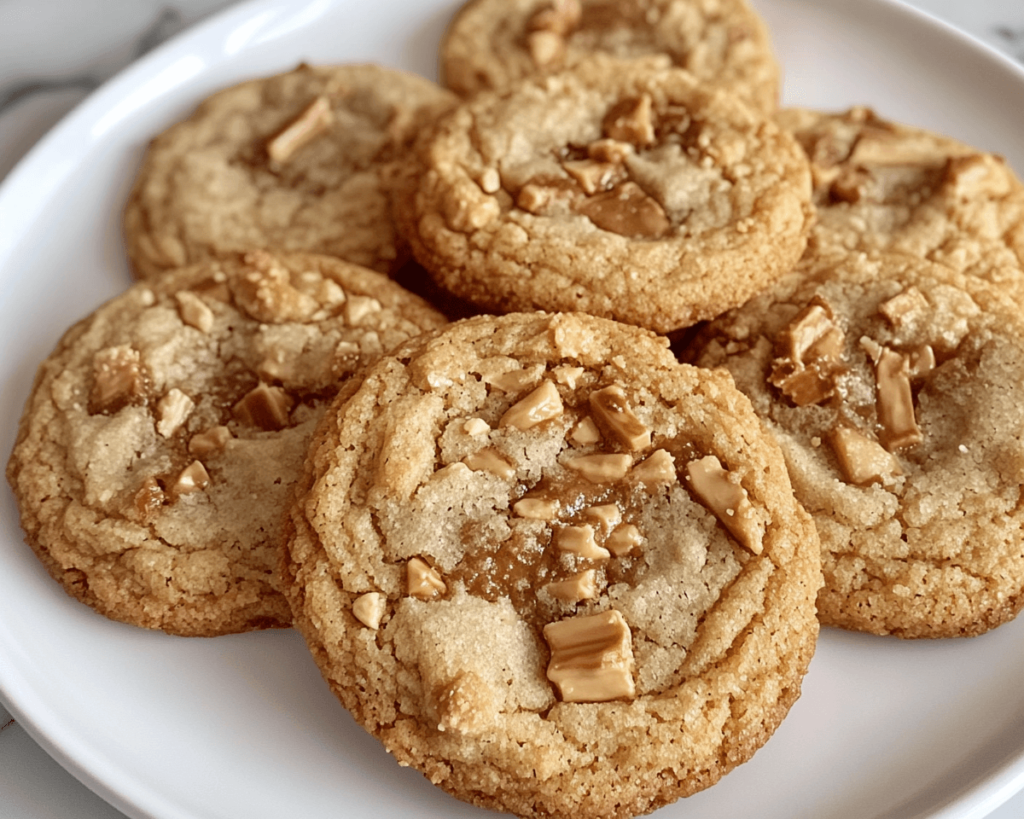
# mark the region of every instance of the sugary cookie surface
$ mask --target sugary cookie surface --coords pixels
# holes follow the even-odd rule
[[[560,71],[599,52],[626,59],[664,53],[704,84],[720,84],[767,114],[776,109],[780,77],[766,25],[745,0],[630,0],[615,2],[604,0],[471,0],[455,17],[441,45],[441,66],[445,84],[463,96],[483,90],[503,89],[526,76]]]
[[[418,173],[409,193],[396,201],[396,217],[418,260],[442,286],[461,297],[495,312],[535,309],[583,311],[667,333],[736,305],[794,265],[803,249],[810,226],[810,174],[806,158],[793,139],[734,98],[707,90],[686,73],[656,59],[632,64],[602,58],[568,73],[524,82],[503,93],[480,94],[438,121],[435,134],[418,147]]]
[[[710,785],[766,741],[795,698],[818,632],[812,604],[820,582],[816,536],[805,513],[794,501],[779,453],[727,378],[678,364],[660,338],[639,329],[581,315],[518,314],[470,319],[403,346],[369,370],[360,386],[334,404],[315,435],[301,498],[294,509],[283,582],[299,627],[338,697],[395,756],[463,800],[524,815],[631,816]]]
[[[1024,186],[1002,157],[933,132],[883,119],[867,108],[859,107],[835,114],[794,108],[780,111],[775,119],[781,127],[793,133],[808,154],[814,178],[814,200],[818,217],[810,242],[816,252],[825,253],[846,250],[892,250],[919,256],[989,280],[1024,297]]]
[[[1024,482],[1024,430],[1020,408],[1024,369],[1024,337],[1018,306],[988,283],[909,256],[848,254],[810,259],[770,291],[709,325],[698,339],[694,358],[698,364],[727,368],[780,441],[798,497],[814,517],[822,540],[825,586],[817,604],[822,623],[911,638],[978,634],[1012,618],[1024,602],[1024,544],[1021,487]]]
[[[171,127],[150,143],[125,210],[124,228],[127,250],[136,276],[144,278],[223,254],[259,248],[324,253],[384,272],[393,271],[408,253],[395,235],[388,203],[388,175],[392,162],[402,159],[420,129],[454,100],[454,95],[422,77],[374,65],[300,66],[291,72],[247,82],[218,92],[203,102],[187,119]]]
[[[30,545],[68,592],[113,619],[184,635],[208,635],[290,624],[290,613],[272,578],[280,546],[280,519],[289,502],[310,435],[324,407],[354,370],[377,359],[385,350],[412,335],[445,324],[441,315],[376,272],[325,257],[257,252],[237,260],[202,264],[169,273],[153,284],[139,283],[70,329],[41,368],[7,469]]]

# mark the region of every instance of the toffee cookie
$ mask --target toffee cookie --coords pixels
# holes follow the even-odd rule
[[[395,234],[388,203],[388,174],[393,163],[402,161],[414,136],[456,97],[423,77],[373,65],[301,66],[290,72],[244,83],[222,91],[205,100],[189,118],[169,128],[150,144],[124,212],[124,231],[128,254],[136,276],[143,278],[223,254],[258,248],[325,253],[387,273],[396,268],[406,254]]]
[[[1024,415],[1024,326],[1017,306],[989,283],[910,256],[849,254],[840,257],[811,259],[770,290],[708,325],[698,337],[692,358],[701,365],[727,368],[782,445],[797,496],[815,518],[822,543],[825,584],[817,605],[823,624],[904,637],[941,637],[977,634],[1013,618],[1024,602]]]
[[[820,584],[819,547],[812,523],[792,495],[782,457],[728,377],[678,364],[662,336],[583,314],[517,314],[471,318],[403,345],[368,370],[363,381],[330,409],[315,435],[293,515],[282,577],[298,625],[335,694],[396,758],[462,800],[524,816],[628,817],[709,786],[765,743],[797,697],[818,633],[813,601]]]
[[[464,97],[482,90],[500,90],[529,75],[563,70],[597,52],[628,59],[662,53],[703,83],[721,85],[767,114],[777,107],[780,70],[773,54],[767,26],[745,0],[471,0],[458,12],[441,44],[441,70],[445,84]]]
[[[926,258],[967,273],[1002,283],[1024,296],[1024,187],[1002,158],[950,138],[921,129],[884,120],[865,107],[857,107],[838,114],[791,108],[778,113],[777,122],[796,136],[810,158],[814,182],[814,198],[819,217],[810,244],[823,253],[839,250],[892,250]]]
[[[705,89],[688,74],[653,60],[629,63],[598,58],[574,72],[526,81],[504,93],[482,93],[440,119],[431,137],[418,143],[418,174],[410,192],[397,198],[395,215],[418,260],[442,287],[488,311],[503,312],[537,309],[586,312],[668,333],[736,306],[794,265],[803,251],[811,224],[810,175],[807,161],[795,140],[733,97]]]
[[[7,470],[30,545],[67,592],[112,619],[183,635],[208,635],[290,625],[290,610],[271,578],[279,560],[280,526],[313,429],[326,404],[355,369],[376,360],[389,346],[445,322],[437,312],[378,273],[326,257],[256,252],[243,259],[204,263],[167,274],[152,283],[139,283],[70,329],[39,371]]]

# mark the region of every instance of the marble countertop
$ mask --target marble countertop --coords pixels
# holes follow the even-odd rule
[[[223,0],[0,0],[0,181],[27,150],[68,111],[121,68],[171,36],[233,3]],[[124,815],[93,794],[50,758],[0,704],[0,818],[5,819],[51,819],[58,816],[79,819],[124,819]],[[911,4],[945,21],[1024,63],[1024,3],[1019,0],[908,0]],[[1024,815],[1024,792],[989,814],[989,819],[1018,819]],[[970,819],[981,819],[981,814],[973,813]]]

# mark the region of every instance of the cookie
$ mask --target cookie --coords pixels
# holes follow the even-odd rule
[[[7,469],[30,546],[68,593],[112,619],[183,635],[210,635],[289,625],[291,613],[273,578],[280,547],[280,520],[288,506],[312,431],[324,408],[353,371],[377,359],[385,349],[421,331],[445,324],[439,313],[376,272],[321,256],[255,252],[241,259],[202,263],[134,286],[71,328],[40,368]]]
[[[856,107],[837,114],[792,108],[779,112],[777,122],[796,136],[810,158],[814,180],[814,199],[819,217],[810,243],[818,252],[891,250],[919,256],[1004,285],[1024,297],[1024,186],[1001,157],[927,130],[885,120],[866,107]]]
[[[301,66],[291,72],[243,83],[210,96],[185,120],[161,133],[148,147],[124,213],[124,239],[133,270],[140,279],[228,253],[260,248],[328,254],[387,273],[396,268],[407,254],[395,234],[388,203],[388,173],[393,161],[401,161],[418,131],[456,98],[423,77],[373,65]]]
[[[795,503],[780,453],[728,377],[678,364],[662,336],[583,314],[476,316],[402,345],[375,365],[328,411],[316,434],[292,515],[282,580],[299,627],[331,688],[364,728],[378,737],[401,765],[411,765],[459,799],[522,816],[626,817],[641,813],[711,785],[766,742],[797,696],[819,631],[812,606],[820,581],[817,536],[806,513]]]
[[[1024,445],[1021,406],[1024,401],[1024,323],[1014,302],[987,281],[902,254],[853,254],[809,259],[772,289],[708,325],[698,337],[692,358],[701,365],[727,368],[781,444],[797,496],[814,517],[822,540],[825,586],[817,603],[823,624],[909,638],[975,635],[1012,619],[1024,603]]]
[[[464,97],[485,90],[501,90],[530,75],[554,73],[590,57],[596,52],[627,59],[665,53],[676,65],[689,71],[701,83],[723,86],[766,114],[776,110],[781,76],[765,23],[745,0],[631,0],[622,3],[605,0],[471,0],[456,14],[441,44],[440,60],[443,83]]]
[[[687,73],[656,60],[629,63],[597,58],[574,72],[526,81],[506,92],[481,93],[438,120],[435,130],[418,144],[413,185],[395,201],[395,216],[417,259],[443,288],[483,309],[502,313],[528,310],[581,311],[667,333],[736,306],[794,265],[804,249],[811,219],[808,161],[792,138],[733,97],[704,88]]]

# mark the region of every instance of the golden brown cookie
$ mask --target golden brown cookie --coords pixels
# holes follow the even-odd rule
[[[721,85],[767,114],[776,110],[780,74],[765,23],[745,0],[486,0],[471,0],[457,13],[441,45],[441,69],[444,83],[464,97],[482,90],[500,90],[529,75],[555,73],[591,57],[596,52],[627,59],[665,53],[676,65],[689,71],[703,84]]]
[[[280,521],[301,468],[310,435],[325,406],[354,370],[379,358],[385,349],[412,335],[445,324],[439,313],[378,273],[323,256],[255,252],[242,259],[203,263],[136,285],[71,328],[39,370],[7,469],[29,544],[68,593],[113,619],[183,635],[211,635],[290,624],[290,610],[271,577],[280,557]]]
[[[813,603],[820,582],[817,534],[794,498],[780,453],[728,377],[678,364],[663,338],[637,328],[581,314],[515,314],[471,318],[402,345],[367,371],[328,411],[315,436],[295,508],[283,576],[297,624],[334,693],[402,765],[412,765],[459,799],[522,816],[628,817],[711,785],[767,741],[796,698],[818,635]]]
[[[374,65],[300,66],[293,71],[232,86],[208,98],[185,120],[161,133],[149,146],[124,212],[124,232],[128,254],[136,276],[143,278],[223,254],[258,248],[325,253],[387,273],[395,269],[407,254],[396,237],[388,205],[388,174],[394,161],[401,163],[416,133],[456,98],[422,77]]]
[[[693,354],[698,364],[727,368],[781,444],[798,498],[814,516],[822,541],[825,584],[817,605],[823,624],[904,637],[941,637],[978,634],[1013,618],[1024,603],[1024,394],[1024,325],[1018,307],[990,283],[911,256],[850,254],[810,258],[773,288],[707,326],[700,335]]]
[[[706,89],[682,69],[666,67],[661,60],[625,62],[597,58],[573,72],[524,82],[503,93],[481,93],[440,119],[431,137],[419,143],[415,180],[396,202],[395,215],[418,260],[442,287],[488,311],[505,312],[532,309],[587,312],[667,333],[736,306],[794,265],[804,249],[811,219],[809,168],[805,156],[792,138],[733,97]]]
[[[1024,186],[1001,157],[927,130],[885,120],[867,108],[856,107],[837,114],[800,109],[779,111],[776,121],[795,136],[809,155],[814,179],[814,199],[819,217],[810,241],[815,252],[824,253],[854,249],[899,251],[928,259],[995,282],[1024,297]]]

